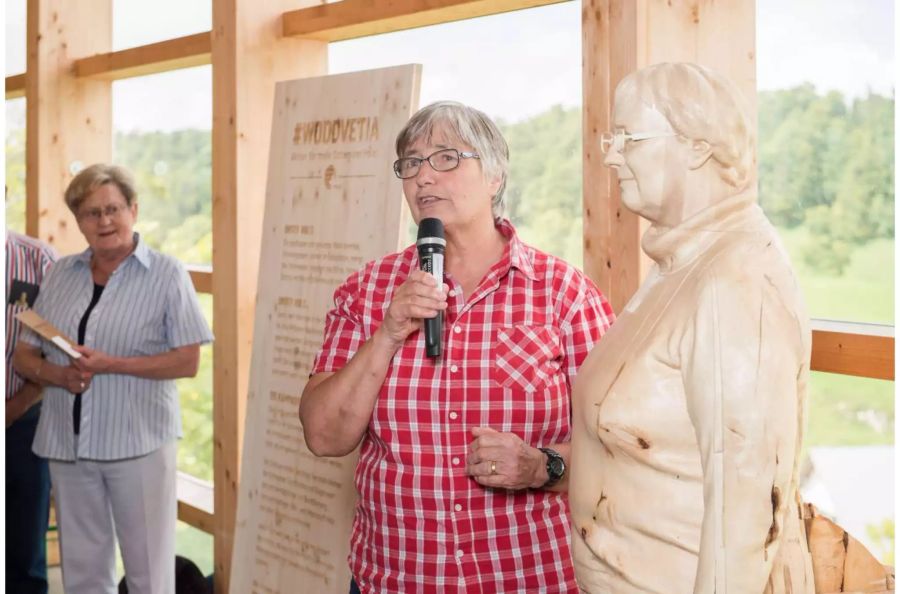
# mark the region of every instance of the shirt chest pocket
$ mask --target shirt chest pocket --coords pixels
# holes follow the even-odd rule
[[[522,390],[530,392],[542,390],[560,369],[561,363],[561,351],[559,330],[551,325],[499,327],[493,347],[494,357],[491,373],[492,380],[506,388]]]

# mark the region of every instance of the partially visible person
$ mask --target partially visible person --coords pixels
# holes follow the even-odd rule
[[[571,384],[583,359],[613,321],[612,310],[596,286],[572,265],[523,243],[503,213],[509,154],[507,144],[497,126],[484,113],[455,102],[437,102],[418,111],[397,136],[395,168],[415,222],[434,217],[444,222],[446,245],[443,286],[419,268],[416,245],[371,262],[335,290],[335,308],[327,314],[325,338],[299,406],[308,448],[318,455],[342,456],[362,443],[355,478],[359,495],[350,550],[351,592],[375,593],[398,592],[577,592],[568,541],[569,528],[565,462],[569,456]],[[428,359],[421,319],[445,315],[442,358]]]
[[[6,592],[24,594],[46,594],[48,590],[46,559],[46,534],[48,526],[50,480],[47,461],[33,454],[32,446],[40,412],[41,386],[24,378],[14,371],[12,361],[21,326],[15,315],[34,305],[47,270],[57,257],[53,249],[40,241],[8,230],[6,236],[6,398],[5,508],[6,526],[5,580]]]
[[[176,517],[176,445],[182,429],[175,379],[197,374],[200,345],[213,340],[188,274],[178,260],[150,249],[133,229],[139,208],[131,175],[118,166],[99,164],[84,169],[69,184],[64,198],[89,246],[83,253],[59,259],[48,274],[33,310],[79,344],[80,359],[72,360],[56,346],[31,332],[23,333],[14,357],[16,369],[29,380],[45,385],[44,404],[34,443],[34,452],[50,461],[60,536],[63,582],[66,594],[115,594],[115,545],[117,536],[131,594],[173,594],[175,585],[174,544]]]

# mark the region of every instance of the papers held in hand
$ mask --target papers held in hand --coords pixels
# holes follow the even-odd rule
[[[32,310],[25,310],[16,315],[16,319],[41,336],[52,342],[73,359],[79,359],[82,355],[74,350],[72,346],[73,342],[56,328],[37,314]]]

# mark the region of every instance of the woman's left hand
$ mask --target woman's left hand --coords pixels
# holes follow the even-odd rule
[[[83,355],[78,359],[73,360],[73,363],[78,369],[96,374],[113,372],[115,358],[108,355],[100,351],[76,344],[73,348]]]
[[[539,449],[530,446],[514,433],[500,432],[488,427],[474,427],[471,432],[474,438],[469,447],[469,454],[467,459],[466,472],[482,485],[495,488],[514,489],[522,489],[539,486],[545,481],[537,475],[545,468],[544,455]]]

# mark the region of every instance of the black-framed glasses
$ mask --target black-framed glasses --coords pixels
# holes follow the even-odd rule
[[[107,217],[111,219],[115,219],[129,207],[125,204],[111,204],[101,208],[92,208],[79,211],[78,218],[84,221],[90,221],[96,223],[100,221],[103,216]]]
[[[396,160],[393,165],[393,169],[398,178],[403,179],[409,179],[417,175],[423,162],[427,161],[434,171],[444,172],[452,170],[458,167],[461,159],[470,159],[468,158],[480,159],[479,155],[473,152],[461,152],[452,148],[438,150],[425,158],[413,157],[407,157]]]
[[[620,129],[613,132],[606,132],[601,135],[600,144],[601,152],[606,155],[613,149],[618,152],[622,152],[626,146],[626,142],[634,142],[657,138],[678,136],[676,132],[658,132],[644,133],[640,132],[632,133],[628,133]]]

